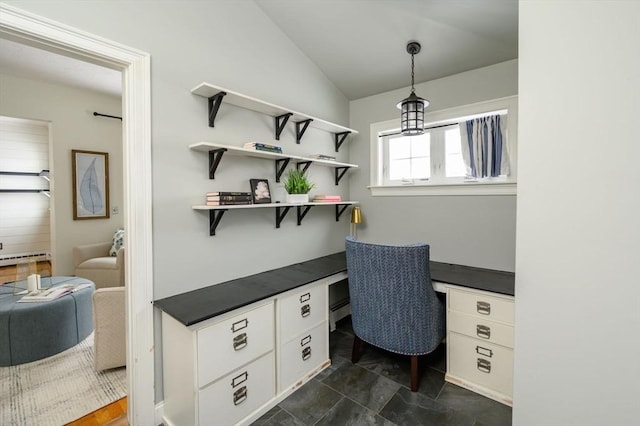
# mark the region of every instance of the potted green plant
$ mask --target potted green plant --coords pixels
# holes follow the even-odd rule
[[[303,172],[297,169],[290,169],[285,177],[284,188],[287,193],[287,203],[305,203],[309,201],[309,192],[315,185],[311,183]]]

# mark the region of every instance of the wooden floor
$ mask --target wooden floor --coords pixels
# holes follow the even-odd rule
[[[127,414],[127,397],[124,397],[110,404],[84,416],[77,420],[69,423],[64,426],[127,426],[129,425],[126,414]]]
[[[27,275],[33,273],[37,273],[46,276],[51,276],[51,265],[50,261],[41,261],[28,266],[21,265],[19,269],[17,265],[4,266],[0,267],[0,285],[9,282],[26,279]]]

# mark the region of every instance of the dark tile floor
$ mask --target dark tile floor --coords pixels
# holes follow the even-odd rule
[[[462,388],[445,382],[444,375],[446,368],[446,352],[443,346],[420,360],[423,371],[418,392],[412,393],[409,389],[410,371],[409,358],[386,352],[364,344],[361,359],[357,364],[352,364],[350,360],[353,337],[349,316],[337,323],[337,330],[330,334],[330,354],[333,364],[256,421],[252,425],[329,425],[333,426],[350,425],[433,425],[496,426],[511,425],[511,408]]]

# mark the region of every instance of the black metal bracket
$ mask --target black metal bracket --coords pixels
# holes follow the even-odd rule
[[[335,208],[336,215],[335,215],[337,223],[339,221],[340,217],[344,211],[348,208],[349,205],[347,204],[343,205],[339,204],[337,204],[336,203]]]
[[[276,182],[280,182],[280,179],[290,160],[289,158],[285,158],[283,159],[276,159],[275,161],[276,177]]]
[[[208,109],[209,127],[215,127],[215,119],[223,99],[223,97],[228,93],[222,91],[208,98]]]
[[[293,114],[291,113],[286,113],[279,116],[274,117],[275,119],[275,139],[278,140],[280,139],[280,136],[285,126],[289,119]]]
[[[297,225],[300,226],[304,217],[313,206],[311,205],[307,205],[305,206],[297,206]]]
[[[350,167],[346,166],[347,167],[335,167],[335,185],[337,186],[342,178]]]
[[[291,206],[287,206],[283,207],[276,207],[276,228],[280,228],[280,225],[282,221],[290,210]],[[281,212],[282,208],[284,211]]]
[[[219,148],[221,149],[209,150],[209,179],[215,179],[215,172],[218,166],[223,155],[227,150],[226,148]]]
[[[308,169],[312,162],[313,161],[302,161],[296,163],[296,167],[299,171],[300,170],[300,166],[303,166],[302,172],[304,175]]]
[[[210,221],[210,236],[215,236],[215,232],[218,225],[222,217],[227,210],[223,210],[211,210],[209,211]]]
[[[351,132],[349,131],[345,131],[347,132],[336,133],[334,134],[335,142],[335,152],[339,152],[339,149],[341,145],[342,145],[346,138]]]
[[[309,119],[298,122],[296,122],[296,144],[300,144],[302,138],[309,125],[313,120],[314,119]]]

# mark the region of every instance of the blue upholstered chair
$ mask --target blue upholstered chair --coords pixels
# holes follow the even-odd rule
[[[430,353],[436,349],[443,339],[445,332],[445,310],[442,302],[437,296],[432,286],[429,265],[429,245],[422,243],[400,246],[383,245],[361,242],[352,237],[346,237],[346,250],[348,277],[353,329],[355,336],[352,355],[352,362],[359,362],[362,341],[391,352],[411,356],[411,391],[418,391],[418,356]]]

